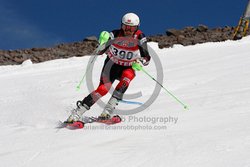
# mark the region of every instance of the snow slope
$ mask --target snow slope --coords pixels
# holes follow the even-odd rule
[[[174,94],[188,105],[190,110],[186,111],[172,98],[162,91],[156,101],[144,111],[131,116],[124,116],[125,121],[120,124],[109,126],[98,124],[86,125],[86,129],[81,130],[55,129],[58,120],[65,120],[69,114],[70,110],[74,107],[76,100],[81,99],[89,93],[85,82],[79,93],[74,89],[85,71],[89,57],[65,59],[36,64],[32,64],[28,62],[18,66],[0,66],[0,73],[0,158],[0,167],[47,167],[56,166],[60,167],[77,166],[105,167],[116,166],[151,167],[155,166],[188,167],[233,167],[237,166],[244,167],[250,166],[250,42],[250,38],[247,37],[239,41],[229,41],[217,43],[208,43],[185,47],[177,45],[168,49],[158,49],[156,42],[148,44],[158,53],[164,69],[164,85]],[[133,82],[127,92],[134,93],[140,90],[143,96],[133,100],[143,102],[149,98],[152,93],[155,83],[141,72],[137,72],[137,76]],[[97,86],[101,69],[105,56],[97,58],[93,73],[95,86]],[[98,115],[103,110],[98,105],[94,105],[86,115]],[[145,69],[152,75],[156,76],[156,69],[153,62]],[[122,104],[117,108],[132,108],[138,106]],[[110,95],[102,99],[107,102]]]

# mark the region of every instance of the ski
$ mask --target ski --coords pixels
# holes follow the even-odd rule
[[[122,121],[120,117],[118,116],[113,116],[112,118],[105,120],[99,119],[96,117],[87,117],[91,120],[90,121],[98,123],[101,123],[109,125],[120,123]]]
[[[56,128],[60,129],[61,128],[67,128],[72,130],[77,129],[82,129],[84,127],[85,123],[81,121],[77,121],[72,123],[70,123],[59,121],[58,126]]]
[[[113,116],[112,118],[105,120],[98,119],[98,117],[86,117],[88,116],[83,117],[82,121],[78,121],[71,123],[70,123],[59,121],[57,128],[65,128],[73,130],[77,129],[81,129],[84,128],[84,125],[90,123],[100,123],[108,125],[111,125],[119,123],[123,120],[117,115],[118,116]]]

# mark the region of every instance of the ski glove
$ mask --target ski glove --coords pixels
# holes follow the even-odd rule
[[[149,57],[143,57],[138,60],[144,65],[142,66],[147,66],[149,64],[150,60],[150,59],[147,58]]]

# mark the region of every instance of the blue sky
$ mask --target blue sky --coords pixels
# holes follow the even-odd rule
[[[248,0],[211,0],[207,1],[201,0],[191,0],[187,1],[173,0],[85,0],[0,0],[0,49],[3,50],[28,48],[37,47],[51,47],[60,43],[68,43],[82,40],[88,36],[98,36],[100,31],[105,30],[110,31],[120,27],[121,17],[128,12],[133,12],[139,15],[141,22],[141,30],[147,35],[164,34],[166,29],[174,28],[179,29],[189,26],[196,26],[199,24],[205,24],[211,28],[216,27],[233,26],[237,25],[238,21],[244,10]]]

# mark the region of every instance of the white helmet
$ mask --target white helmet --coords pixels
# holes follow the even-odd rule
[[[138,16],[136,14],[132,13],[129,13],[125,14],[122,18],[122,23],[126,25],[133,26],[139,26],[140,24],[140,20]]]

